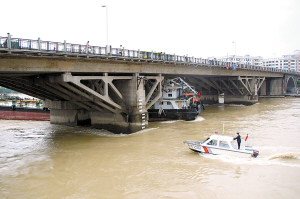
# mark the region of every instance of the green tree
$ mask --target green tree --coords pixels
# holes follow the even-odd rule
[[[7,88],[3,87],[0,86],[0,94],[4,94],[13,93],[19,93],[15,91]]]

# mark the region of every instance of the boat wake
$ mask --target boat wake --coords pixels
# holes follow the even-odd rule
[[[139,131],[131,134],[126,134],[128,135],[137,134],[146,132],[158,129],[160,128],[158,127],[154,128],[147,128]]]
[[[235,106],[242,107],[240,106],[245,106],[247,105],[239,104],[229,104],[229,106]]]
[[[206,119],[200,116],[198,116],[195,120],[189,121],[185,121],[188,122],[200,122],[205,120]]]
[[[275,165],[293,167],[299,167],[300,169],[300,153],[299,153],[287,152],[289,153],[284,153],[276,154],[269,156],[266,157],[260,156],[256,158],[250,158],[252,157],[247,158],[243,157],[237,157],[225,155],[216,155],[202,154],[200,153],[201,156],[207,158],[214,160],[219,160],[223,162],[241,165],[255,165],[268,166]]]
[[[170,120],[166,121],[162,121],[161,123],[174,123],[180,121],[178,120]]]
[[[300,153],[286,152],[288,153],[280,153],[269,156],[268,159],[271,160],[280,158],[289,159],[296,159],[300,160]]]
[[[160,128],[158,127],[155,128],[148,128],[138,131],[134,133],[128,134],[124,133],[116,134],[112,132],[102,129],[95,129],[97,130],[93,129],[92,128],[92,132],[90,134],[92,134],[105,137],[118,137],[129,136],[137,134],[143,133],[154,130]],[[86,133],[84,134],[88,134],[89,133]]]

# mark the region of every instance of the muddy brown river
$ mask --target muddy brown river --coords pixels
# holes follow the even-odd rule
[[[217,104],[207,107],[194,122],[179,121],[150,123],[148,129],[129,135],[116,135],[104,130],[81,127],[69,127],[57,125],[52,125],[48,122],[0,120],[0,198],[5,199],[33,198],[42,199],[56,198],[69,199],[111,198],[126,199],[172,199],[180,199],[184,198],[197,199],[218,198],[222,199],[247,198],[281,198],[300,198],[300,98],[275,98],[273,99],[260,99],[258,104],[250,106]],[[223,121],[225,125],[225,135],[235,136],[236,132],[240,132],[242,139],[242,147],[247,134],[255,149],[260,151],[258,158],[236,158],[238,157],[199,154],[191,151],[183,144],[183,140],[203,140],[217,131],[222,134]]]

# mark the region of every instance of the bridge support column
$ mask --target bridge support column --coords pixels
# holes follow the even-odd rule
[[[137,88],[137,75],[129,81],[119,81],[114,83],[115,87],[122,93],[123,99],[126,103],[130,110],[127,114],[123,112],[113,113],[107,110],[99,111],[95,111],[91,112],[91,126],[95,128],[99,128],[108,130],[115,133],[133,133],[148,127],[148,116],[146,108],[145,99],[145,92],[143,82],[141,82],[142,85]]]
[[[273,96],[279,96],[283,95],[283,78],[272,78],[270,81],[270,95]]]
[[[71,110],[55,109],[51,109],[51,111],[50,120],[52,124],[59,124],[71,126],[77,126],[78,121],[77,116],[77,110]]]
[[[45,106],[51,109],[50,114],[50,122],[53,124],[57,124],[71,126],[85,125],[89,125],[91,124],[90,119],[90,112],[87,111],[78,106],[75,105],[70,102],[66,101],[56,101],[46,100],[45,102]]]
[[[254,104],[258,102],[258,91],[261,87],[262,86],[265,79],[265,78],[258,77],[252,76],[254,77],[238,77],[237,81],[236,83],[232,82],[232,83],[238,91],[240,95],[225,95],[224,98],[224,103],[229,104],[240,104],[249,105]]]
[[[115,133],[133,133],[148,127],[148,119],[147,108],[157,101],[161,95],[161,81],[164,79],[160,76],[152,77],[140,77],[137,73],[133,76],[109,76],[105,72],[104,76],[72,76],[69,72],[61,76],[51,76],[47,79],[35,81],[36,83],[51,91],[56,93],[60,97],[65,99],[65,101],[57,100],[45,100],[45,106],[51,109],[50,114],[50,122],[54,124],[59,124],[72,126],[81,125],[90,125],[96,128],[105,129]],[[150,85],[151,90],[146,93],[145,88],[146,80],[156,79],[154,84],[153,81]],[[156,97],[151,95],[160,89],[160,91],[156,93]]]
[[[283,78],[267,78],[263,85],[262,85],[260,93],[260,96],[280,96],[284,95],[284,90]]]
[[[258,102],[258,95],[252,96],[248,95],[244,96],[236,95],[225,95],[224,98],[224,103],[227,104],[237,104],[250,105],[254,104]]]

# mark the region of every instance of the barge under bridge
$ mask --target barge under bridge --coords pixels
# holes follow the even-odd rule
[[[89,124],[93,127],[106,129],[115,133],[132,133],[148,127],[148,115],[147,111],[162,95],[162,85],[165,79],[179,77],[194,86],[196,90],[201,92],[201,101],[211,104],[217,103],[219,94],[224,93],[225,103],[252,104],[258,102],[259,96],[283,96],[287,94],[295,94],[297,82],[300,74],[296,72],[256,66],[240,65],[212,60],[144,51],[92,46],[36,40],[28,40],[6,37],[0,37],[0,85],[7,88],[36,97],[45,101],[45,106],[51,109],[50,123],[74,126],[84,124]]]

